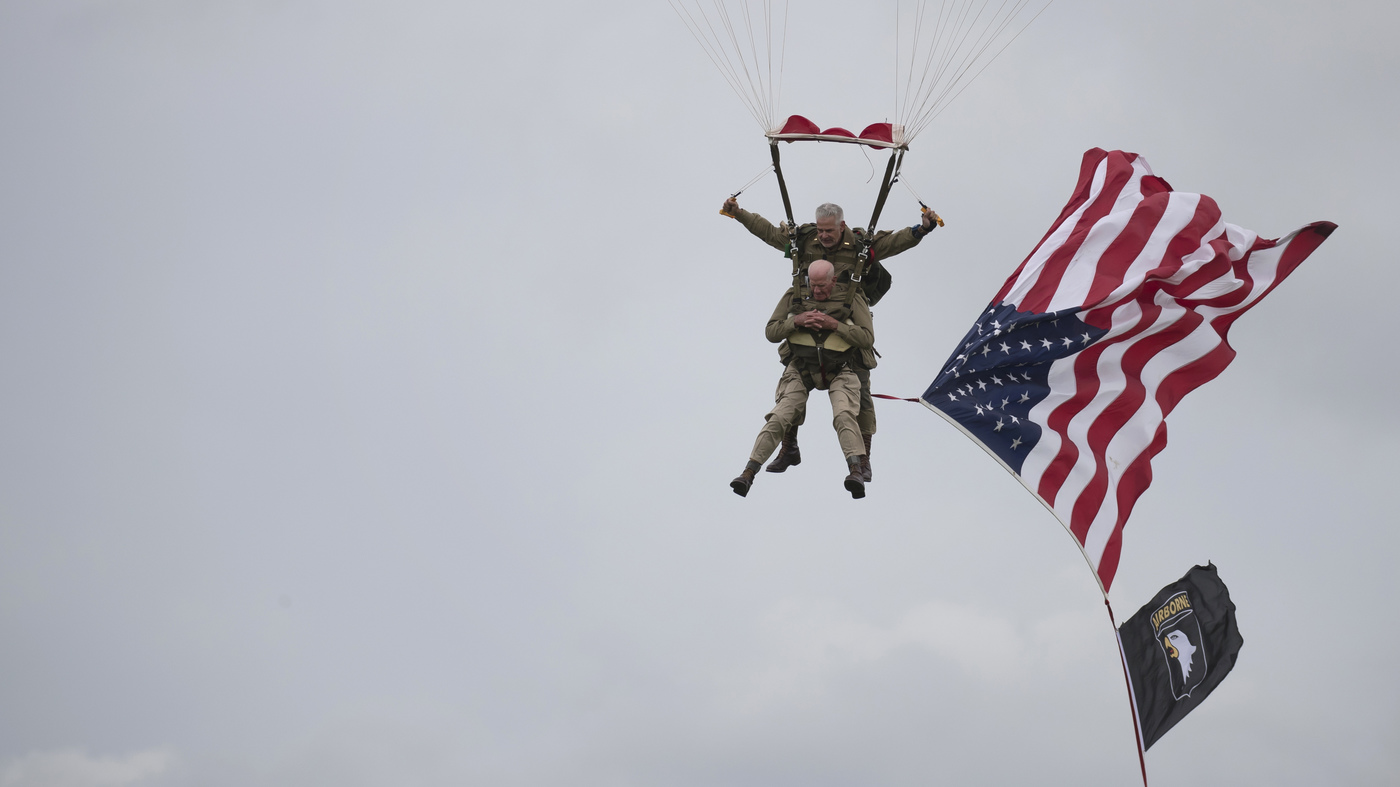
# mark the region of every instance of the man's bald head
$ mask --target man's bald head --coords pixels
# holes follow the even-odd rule
[[[815,260],[808,266],[808,275],[812,296],[815,300],[824,301],[830,298],[834,283],[834,267],[832,263],[826,260]]]

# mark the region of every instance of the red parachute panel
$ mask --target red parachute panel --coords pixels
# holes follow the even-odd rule
[[[778,132],[770,132],[767,136],[770,140],[783,141],[814,140],[861,144],[873,147],[905,149],[907,145],[903,139],[903,128],[887,123],[877,123],[867,126],[859,136],[842,127],[833,127],[823,130],[816,124],[807,118],[800,115],[791,115]]]

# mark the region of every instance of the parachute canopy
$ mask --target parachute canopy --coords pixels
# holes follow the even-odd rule
[[[858,144],[879,148],[907,149],[903,126],[885,122],[868,125],[858,136],[845,128],[834,127],[823,130],[815,123],[800,115],[791,115],[780,129],[768,132],[766,136],[771,141],[787,141],[808,140],[827,141]]]
[[[840,127],[822,131],[802,116],[792,116],[779,128],[788,20],[788,1],[784,0],[779,10],[773,0],[668,0],[676,13],[770,140],[819,139],[903,150],[1046,9],[1053,0],[902,0],[894,4],[894,88],[893,123],[873,124],[858,136]],[[889,137],[867,136],[877,125],[889,129]]]

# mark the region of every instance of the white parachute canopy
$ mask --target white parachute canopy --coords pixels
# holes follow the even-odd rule
[[[922,131],[1018,37],[1054,0],[916,0],[896,3],[896,29],[893,139],[898,142],[881,147],[904,147]],[[779,110],[789,8],[786,0],[776,12],[774,0],[668,0],[675,11],[770,139],[828,138],[832,135],[778,136],[785,125]],[[1031,6],[1039,6],[1034,14],[1027,13]]]

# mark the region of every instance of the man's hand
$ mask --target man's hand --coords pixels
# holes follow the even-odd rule
[[[839,326],[839,322],[829,315],[817,310],[813,310],[799,314],[794,318],[794,325],[811,330],[834,330]]]
[[[737,213],[739,209],[736,198],[734,197],[730,197],[724,202],[721,210],[721,214],[732,217],[737,217]]]
[[[928,234],[934,227],[934,221],[937,215],[931,210],[926,209],[922,213],[921,230],[923,234]]]

